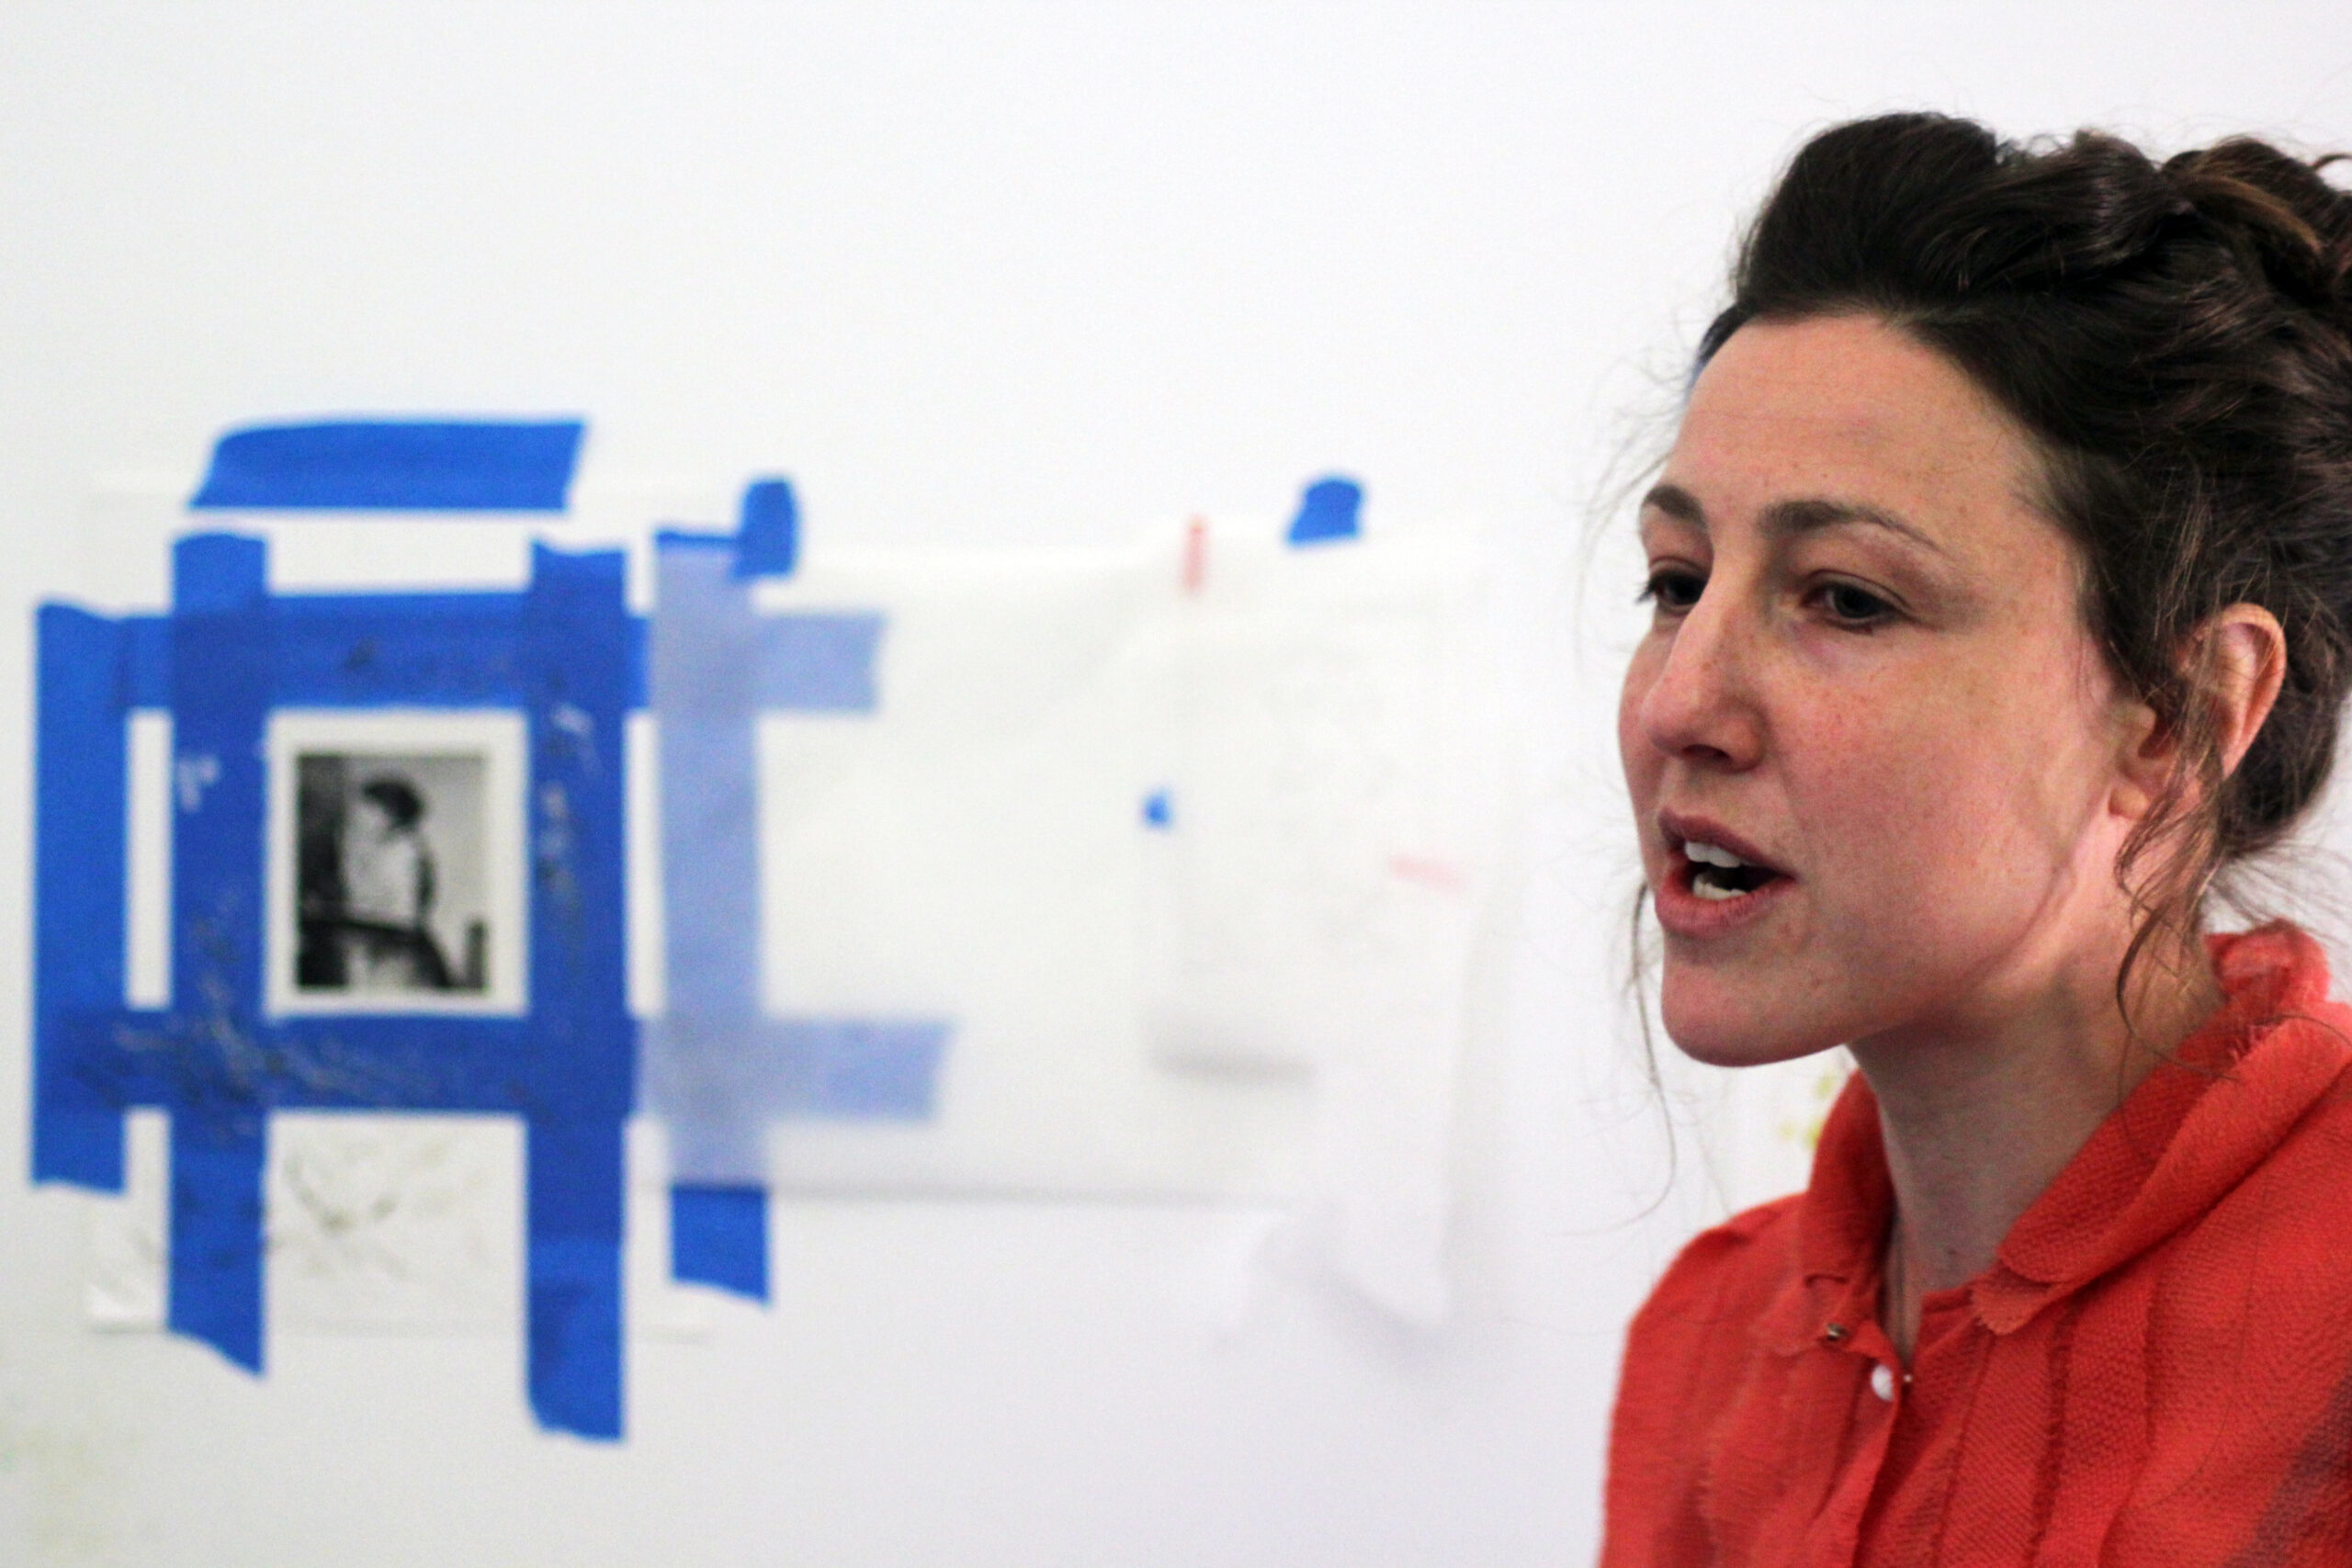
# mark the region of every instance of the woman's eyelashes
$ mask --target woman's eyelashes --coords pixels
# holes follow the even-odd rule
[[[1894,619],[1900,613],[1897,607],[1885,594],[1851,581],[1834,580],[1815,584],[1808,592],[1807,599],[1828,623],[1847,629],[1866,630]]]
[[[1704,574],[1684,566],[1663,566],[1653,568],[1636,601],[1654,604],[1660,615],[1679,615],[1695,606],[1707,581]]]
[[[1842,629],[1867,630],[1898,618],[1904,612],[1894,597],[1883,591],[1846,579],[1830,579],[1805,585],[1800,594],[1802,607],[1828,624]],[[1684,565],[1654,567],[1645,582],[1636,602],[1652,604],[1661,617],[1681,616],[1696,606],[1708,583],[1707,574]]]

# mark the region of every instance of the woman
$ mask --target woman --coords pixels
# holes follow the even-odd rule
[[[1619,734],[1663,945],[1662,1014],[1678,1044],[1712,1064],[1764,1064],[1848,1043],[1860,1069],[1829,1116],[1807,1191],[1740,1215],[1690,1245],[1632,1327],[1613,1430],[1606,1565],[2352,1562],[2352,1011],[2331,1002],[2318,949],[2290,926],[2207,939],[2200,918],[2215,874],[2280,840],[2327,775],[2352,650],[2352,203],[2306,164],[2249,140],[2157,164],[2103,135],[2030,151],[1942,117],[1896,116],[1832,129],[1799,153],[1744,246],[1731,304],[1706,334],[1676,444],[1640,513],[1655,619],[1627,673]]]

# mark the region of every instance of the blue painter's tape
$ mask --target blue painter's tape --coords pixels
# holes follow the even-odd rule
[[[172,1330],[212,1346],[232,1362],[258,1373],[263,1365],[263,1179],[266,1147],[261,1112],[248,1105],[217,1117],[194,1109],[178,1109],[171,1118],[171,1193],[167,1321]]]
[[[938,1082],[952,1026],[933,1020],[718,1017],[673,1013],[647,1024],[645,1102],[669,1123],[673,1173],[688,1185],[740,1185],[764,1179],[761,1130],[767,1122],[796,1116],[841,1121],[924,1122],[937,1113]]]
[[[758,935],[761,926],[757,858],[741,851],[756,831],[758,810],[753,735],[762,626],[742,583],[732,579],[725,553],[668,535],[657,549],[656,616],[649,637],[650,694],[659,723],[668,989],[680,1004],[704,1015],[752,1017],[758,1014]]]
[[[528,1391],[533,1410],[544,1426],[592,1438],[617,1440],[622,1431],[622,1224],[624,1179],[621,1130],[617,1123],[532,1121],[526,1134]]]
[[[531,1404],[543,1424],[590,1438],[618,1438],[622,1424],[622,1122],[633,1106],[637,1035],[626,1008],[625,865],[622,732],[630,672],[622,555],[616,551],[574,557],[537,546],[517,646],[526,694],[529,742],[530,950],[526,1053],[536,1081],[528,1138],[528,1291]]]
[[[260,540],[200,535],[176,547],[173,615],[110,621],[63,606],[40,615],[34,1168],[36,1178],[119,1188],[123,1108],[155,1105],[171,1112],[174,1145],[169,1322],[258,1370],[263,1347],[261,1173],[268,1112],[288,1107],[500,1111],[525,1116],[531,1129],[528,1260],[532,1401],[548,1424],[602,1438],[618,1435],[621,1405],[621,1128],[634,1100],[637,1035],[625,1006],[622,720],[641,674],[618,554],[536,553],[530,589],[520,594],[269,596]],[[530,1010],[521,1018],[344,1014],[268,1018],[264,1011],[265,727],[273,706],[387,705],[521,708],[528,732]],[[123,1006],[125,713],[131,706],[168,706],[174,719],[173,998],[160,1010]]]
[[[679,1280],[710,1285],[758,1301],[769,1300],[766,1191],[763,1187],[678,1185],[671,1190],[672,1274]]]
[[[228,534],[198,534],[179,539],[174,548],[174,617],[249,611],[266,594],[266,546],[261,539]]]
[[[585,425],[579,420],[540,422],[454,421],[342,421],[250,427],[230,432],[217,441],[208,475],[190,505],[198,509],[373,510],[558,513],[564,510]]]
[[[1147,827],[1155,829],[1166,829],[1173,827],[1172,796],[1168,789],[1162,788],[1153,792],[1145,798],[1142,809],[1142,820]]]
[[[71,1182],[104,1190],[120,1190],[123,1179],[122,1103],[71,1051],[69,1019],[77,1012],[121,1008],[124,995],[126,737],[123,723],[123,639],[119,625],[73,607],[43,606],[37,619],[37,667],[35,888],[32,1179]]]
[[[845,713],[873,712],[877,701],[875,674],[885,622],[881,615],[859,613],[808,613],[766,619],[760,624],[756,660],[756,703],[762,708]]]
[[[784,1049],[779,1055],[788,1069],[781,1109],[837,1118],[923,1121],[934,1114],[937,1077],[949,1031],[946,1023],[928,1021],[825,1020],[780,1020],[774,1025]]]
[[[261,1051],[264,929],[265,736],[274,660],[275,628],[266,601],[265,547],[259,540],[213,534],[182,539],[175,547],[170,648],[174,750],[172,1013],[195,1024],[208,1043],[197,1061],[232,1068],[198,1074],[173,1103],[169,1321],[174,1329],[213,1345],[233,1363],[260,1370],[263,1311],[261,1180],[266,1104],[249,1073],[234,1069]]]
[[[776,479],[755,481],[748,486],[742,498],[733,574],[740,578],[790,576],[797,568],[799,524],[796,494],[788,480]]]
[[[647,626],[642,618],[632,616],[626,621],[624,635],[626,678],[626,706],[632,711],[642,711],[650,705],[649,641]]]
[[[154,708],[167,706],[170,702],[170,621],[167,616],[129,615],[118,623],[123,637],[123,701],[128,708]]]
[[[1341,477],[1328,477],[1308,486],[1303,493],[1301,504],[1288,529],[1287,541],[1292,547],[1348,540],[1359,537],[1363,488],[1356,482]]]

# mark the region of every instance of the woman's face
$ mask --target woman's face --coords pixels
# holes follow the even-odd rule
[[[1626,675],[1618,729],[1651,892],[1665,935],[1664,1019],[1671,1036],[1695,1057],[1727,1064],[1777,1061],[1846,1042],[1981,1028],[2102,974],[2110,985],[2131,916],[2113,882],[2116,855],[2144,801],[2134,789],[2151,724],[2146,707],[2120,691],[2081,619],[2079,553],[2036,505],[2035,458],[2025,435],[1951,362],[1874,317],[1842,316],[1740,328],[1697,378],[1671,455],[1640,513],[1654,617]]]

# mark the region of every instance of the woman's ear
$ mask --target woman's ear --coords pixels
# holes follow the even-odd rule
[[[2243,603],[2225,607],[2201,623],[2188,637],[2182,657],[2212,716],[2217,759],[2224,778],[2237,768],[2275,704],[2286,673],[2285,635],[2272,613],[2259,605]],[[2112,804],[2119,814],[2135,821],[2147,815],[2174,784],[2174,772],[2181,761],[2177,728],[2160,723],[2152,706],[2134,701],[2128,715],[2123,773]]]
[[[2287,658],[2284,632],[2271,612],[2254,604],[2241,603],[2225,607],[2201,624],[2194,635],[2195,652],[2211,682],[2205,694],[2216,719],[2216,739],[2223,776],[2234,772],[2274,705],[2286,676]]]

